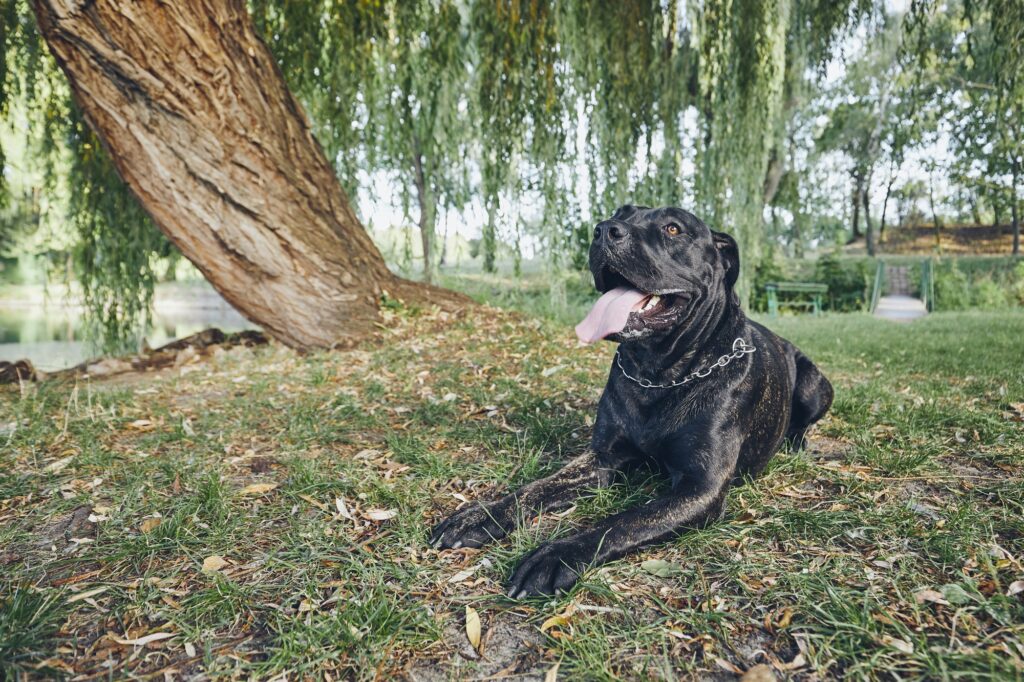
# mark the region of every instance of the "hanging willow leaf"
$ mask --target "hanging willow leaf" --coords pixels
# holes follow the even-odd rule
[[[764,186],[773,152],[780,144],[785,96],[804,78],[805,65],[819,67],[834,53],[838,36],[879,6],[874,0],[668,0],[598,3],[579,0],[308,0],[249,0],[251,14],[350,197],[372,190],[384,175],[397,191],[392,200],[405,214],[394,256],[402,267],[412,266],[412,230],[418,230],[425,276],[430,277],[446,254],[437,233],[440,216],[477,204],[486,208],[486,223],[467,227],[481,232],[484,269],[495,270],[501,246],[518,268],[521,244],[532,237],[552,266],[584,266],[591,227],[620,203],[679,204],[695,209],[712,226],[735,234],[746,262],[755,262],[764,234]],[[64,78],[40,39],[26,0],[0,0],[4,54],[0,114],[7,116],[15,104],[27,113],[34,161],[45,169],[47,205],[69,212],[74,273],[81,283],[92,332],[112,349],[132,347],[149,320],[158,265],[178,255],[126,190],[102,149],[71,104]],[[977,18],[1009,31],[1020,12],[1009,0],[986,0]],[[1020,55],[997,45],[987,54],[1010,65],[1021,64]],[[985,104],[991,113],[1000,102],[1020,102],[1000,95]],[[1022,86],[1006,74],[1000,92]],[[1000,139],[1016,140],[1008,118]],[[0,195],[26,203],[0,187]]]

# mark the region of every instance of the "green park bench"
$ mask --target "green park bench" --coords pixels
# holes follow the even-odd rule
[[[768,300],[768,311],[770,316],[778,316],[780,305],[784,305],[793,308],[803,308],[812,311],[814,315],[819,315],[822,308],[822,299],[828,290],[828,285],[820,283],[796,282],[773,282],[765,284]],[[784,295],[784,300],[780,301],[780,294]]]

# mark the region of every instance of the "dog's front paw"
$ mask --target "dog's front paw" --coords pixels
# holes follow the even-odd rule
[[[440,549],[478,548],[489,542],[503,538],[507,535],[505,511],[499,502],[489,504],[478,504],[463,509],[455,513],[434,528],[429,542],[434,547]]]
[[[544,595],[553,595],[557,592],[566,592],[575,584],[587,566],[586,550],[574,542],[564,541],[555,541],[542,545],[524,559],[515,570],[509,583],[508,595],[515,599],[531,596]]]

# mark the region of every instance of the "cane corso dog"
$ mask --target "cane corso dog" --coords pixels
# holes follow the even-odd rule
[[[435,528],[430,542],[437,548],[477,547],[507,535],[518,523],[538,513],[568,508],[575,498],[611,483],[617,475],[639,464],[654,467],[672,482],[668,495],[610,517],[581,532],[546,543],[527,556],[513,573],[507,590],[513,598],[567,591],[585,569],[620,557],[644,545],[661,541],[721,518],[728,488],[760,473],[787,440],[795,450],[804,446],[806,431],[830,409],[833,386],[797,347],[746,317],[733,290],[741,267],[737,244],[730,235],[712,230],[685,209],[624,206],[595,227],[588,258],[596,289],[603,294],[575,331],[584,343],[605,339],[619,344],[598,409],[590,450],[552,475],[497,500],[465,507]]]

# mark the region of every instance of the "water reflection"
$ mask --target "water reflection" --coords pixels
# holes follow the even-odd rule
[[[96,355],[93,348],[85,341],[85,330],[81,309],[62,301],[47,301],[37,292],[14,292],[9,287],[3,292],[5,300],[0,300],[0,360],[12,361],[28,357],[39,369],[51,371],[71,366]],[[208,287],[171,285],[159,287],[156,295],[154,320],[146,338],[152,348],[174,339],[197,332],[209,327],[218,327],[226,332],[256,328]]]

